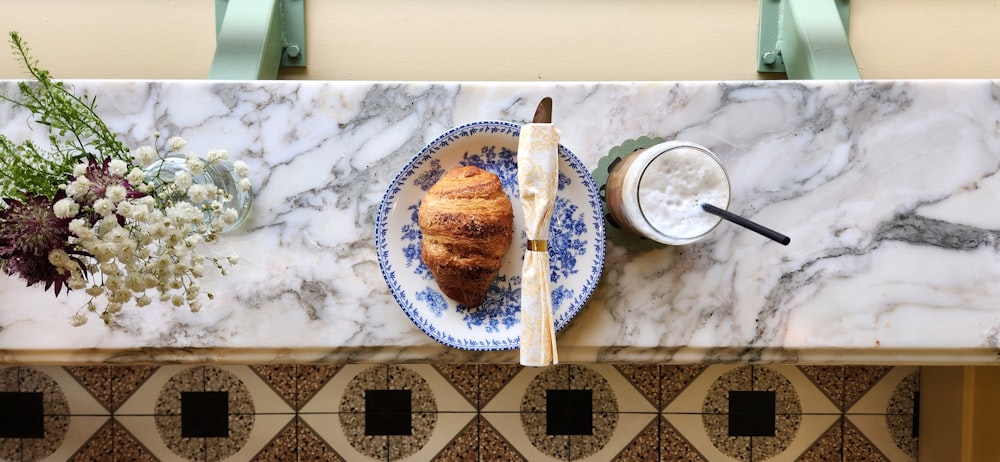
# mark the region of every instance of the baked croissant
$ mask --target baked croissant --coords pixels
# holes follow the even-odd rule
[[[450,298],[467,307],[476,307],[482,304],[491,284],[499,272],[503,257],[511,243],[513,232],[513,211],[511,202],[503,190],[501,181],[496,175],[474,166],[466,166],[449,169],[438,182],[429,189],[418,210],[418,223],[422,233],[421,257],[432,273],[441,291]]]

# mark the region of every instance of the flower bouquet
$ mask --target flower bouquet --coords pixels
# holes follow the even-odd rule
[[[229,162],[226,150],[210,150],[204,159],[192,153],[184,153],[185,141],[177,136],[164,140],[156,131],[152,145],[137,148],[134,155],[97,115],[95,98],[74,95],[72,88],[54,79],[33,60],[17,32],[10,33],[11,45],[34,81],[18,82],[18,95],[1,95],[0,101],[31,111],[35,122],[48,128],[48,147],[27,140],[17,144],[0,133],[0,270],[25,280],[28,286],[42,285],[57,296],[63,291],[82,290],[90,297],[70,319],[75,326],[86,323],[90,312],[110,326],[125,305],[132,303],[141,308],[157,300],[198,312],[203,296],[212,299],[213,294],[202,289],[198,282],[209,263],[225,275],[238,257],[210,257],[198,252],[201,244],[216,241],[221,233],[237,225],[249,210],[250,184],[244,162]]]

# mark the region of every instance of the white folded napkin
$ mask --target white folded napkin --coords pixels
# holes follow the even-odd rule
[[[558,154],[559,132],[553,124],[532,123],[521,127],[518,151],[518,181],[528,243],[522,269],[521,292],[521,307],[520,364],[527,366],[546,366],[558,363],[550,283],[549,256],[547,250],[549,226],[554,206],[558,181]]]

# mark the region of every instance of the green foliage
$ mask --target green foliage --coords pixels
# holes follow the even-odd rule
[[[95,99],[85,95],[77,96],[62,82],[53,80],[49,72],[39,67],[37,61],[31,57],[30,51],[16,32],[10,32],[10,40],[15,56],[35,80],[18,82],[18,95],[0,95],[0,100],[28,110],[35,116],[34,121],[48,127],[50,148],[42,148],[29,141],[16,143],[0,133],[0,198],[24,199],[27,195],[40,194],[51,198],[62,184],[67,182],[75,165],[90,156],[102,160],[110,157],[127,161],[131,159],[128,149],[97,115],[95,108]]]

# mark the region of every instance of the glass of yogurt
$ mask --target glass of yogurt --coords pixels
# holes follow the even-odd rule
[[[715,154],[700,145],[681,141],[668,141],[632,153],[614,165],[609,175],[606,190],[607,201],[612,217],[622,227],[640,236],[668,245],[685,245],[704,239],[719,223],[722,219],[701,209],[704,202],[728,210],[731,196],[731,185],[725,167]]]

